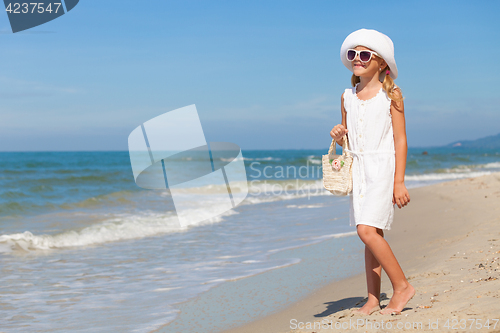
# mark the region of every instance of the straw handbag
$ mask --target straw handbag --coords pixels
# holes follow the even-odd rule
[[[336,155],[336,143],[333,139],[328,152],[328,154],[322,156],[323,182],[324,188],[337,196],[347,196],[352,190],[352,166],[353,156],[345,150],[348,149],[348,140],[346,135],[344,138],[342,155]]]

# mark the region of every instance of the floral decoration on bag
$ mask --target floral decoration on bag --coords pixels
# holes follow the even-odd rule
[[[338,171],[344,166],[344,161],[342,161],[338,159],[332,159],[334,160],[330,160],[330,161],[332,165],[332,169]]]

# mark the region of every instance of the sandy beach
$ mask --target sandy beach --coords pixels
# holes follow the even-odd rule
[[[351,308],[361,307],[367,295],[364,273],[326,286],[286,308],[243,326],[224,331],[230,333],[328,332],[333,331],[350,332],[427,331],[438,332],[443,331],[466,332],[479,331],[500,332],[500,172],[486,176],[458,180],[410,190],[411,203],[401,210],[397,209],[393,229],[384,233],[410,283],[416,288],[416,294],[400,315],[382,315],[377,312],[369,316],[351,316]],[[387,305],[392,294],[390,282],[384,271],[382,278],[382,307]]]

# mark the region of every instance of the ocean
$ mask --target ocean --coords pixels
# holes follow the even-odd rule
[[[135,185],[128,152],[0,152],[0,309],[1,332],[150,332],[174,320],[178,314],[177,304],[194,298],[213,287],[230,280],[239,279],[301,263],[300,257],[274,254],[337,238],[340,246],[345,247],[345,242],[340,240],[355,235],[355,229],[348,224],[349,198],[333,196],[322,188],[321,157],[325,150],[244,150],[242,154],[247,174],[249,194],[239,206],[218,216],[183,227],[178,222],[169,190],[145,190]],[[431,147],[409,149],[405,180],[409,188],[462,178],[473,177],[500,171],[500,150]],[[213,206],[219,204],[215,201],[206,203]]]

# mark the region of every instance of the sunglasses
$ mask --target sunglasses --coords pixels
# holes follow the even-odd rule
[[[353,61],[356,57],[358,55],[361,62],[367,62],[371,60],[373,54],[380,57],[380,55],[373,51],[365,50],[358,51],[353,49],[348,49],[346,55],[348,61]]]

